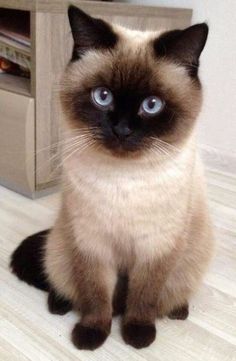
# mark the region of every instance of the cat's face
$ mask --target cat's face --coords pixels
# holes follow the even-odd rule
[[[69,10],[69,15],[74,41],[73,55],[64,77],[61,96],[63,105],[70,127],[84,131],[93,139],[105,149],[116,155],[126,155],[150,149],[156,143],[166,142],[173,145],[178,145],[184,142],[190,134],[198,114],[201,102],[201,89],[199,80],[197,76],[198,64],[198,59],[206,41],[208,29],[205,24],[197,25],[182,31],[174,31],[162,34],[136,32],[117,27],[112,27],[103,21],[92,18],[72,6]]]

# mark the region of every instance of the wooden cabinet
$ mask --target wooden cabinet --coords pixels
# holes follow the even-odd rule
[[[68,2],[61,0],[51,0],[46,1],[40,0],[0,0],[0,7],[28,10],[30,12],[31,26],[31,46],[32,74],[30,84],[19,81],[14,91],[14,83],[6,85],[7,81],[3,82],[0,74],[0,88],[6,89],[0,93],[0,102],[4,105],[7,98],[7,93],[12,97],[10,102],[12,109],[6,108],[4,115],[0,112],[0,131],[7,135],[8,139],[4,146],[0,144],[0,183],[32,197],[36,196],[56,184],[56,164],[54,156],[57,151],[56,145],[60,138],[62,114],[58,97],[61,74],[71,55],[72,41],[67,15]],[[157,30],[164,29],[183,28],[190,24],[192,11],[188,9],[181,9],[150,7],[127,4],[87,1],[76,1],[72,2],[91,14],[128,27],[144,30],[149,29]],[[17,149],[24,153],[23,159],[33,158],[32,163],[22,168],[16,167],[13,172],[14,165],[17,161],[16,148],[12,153],[10,143],[13,127],[9,125],[17,121],[16,127],[18,135],[18,140],[21,145]],[[14,114],[15,102],[19,101],[20,96],[22,100],[22,108],[17,118]],[[6,162],[3,155],[9,151]],[[13,92],[21,94],[16,96]],[[23,187],[21,182],[25,182]]]
[[[0,90],[0,172],[1,184],[25,194],[32,194],[35,190],[35,161],[34,157],[35,147],[35,122],[34,99],[26,96]]]

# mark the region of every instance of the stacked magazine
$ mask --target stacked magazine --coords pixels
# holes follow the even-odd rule
[[[26,77],[30,77],[31,57],[31,49],[30,36],[29,25],[28,20],[23,11],[21,16],[17,15],[17,19],[13,16],[12,12],[7,14],[7,10],[4,14],[0,13],[0,72]]]

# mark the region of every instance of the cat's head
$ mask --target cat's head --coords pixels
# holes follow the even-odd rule
[[[61,98],[69,127],[79,130],[100,145],[99,149],[110,152],[114,155],[125,156],[139,153],[152,147],[156,141],[159,145],[163,141],[175,146],[183,144],[190,135],[201,106],[201,85],[198,77],[199,57],[205,45],[208,33],[208,27],[205,23],[192,26],[184,30],[177,30],[161,33],[132,31],[92,17],[72,5],[68,12],[74,43],[72,58],[65,73],[62,84]]]

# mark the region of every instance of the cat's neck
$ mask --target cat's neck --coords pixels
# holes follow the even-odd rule
[[[64,161],[64,176],[75,185],[80,179],[103,179],[107,181],[121,181],[129,179],[135,179],[153,177],[157,177],[164,180],[170,177],[178,179],[182,177],[188,177],[192,169],[195,161],[196,148],[194,138],[193,136],[182,148],[177,151],[166,153],[157,154],[156,152],[150,151],[145,154],[141,157],[131,159],[127,158],[117,157],[91,149],[76,155],[76,153]]]

